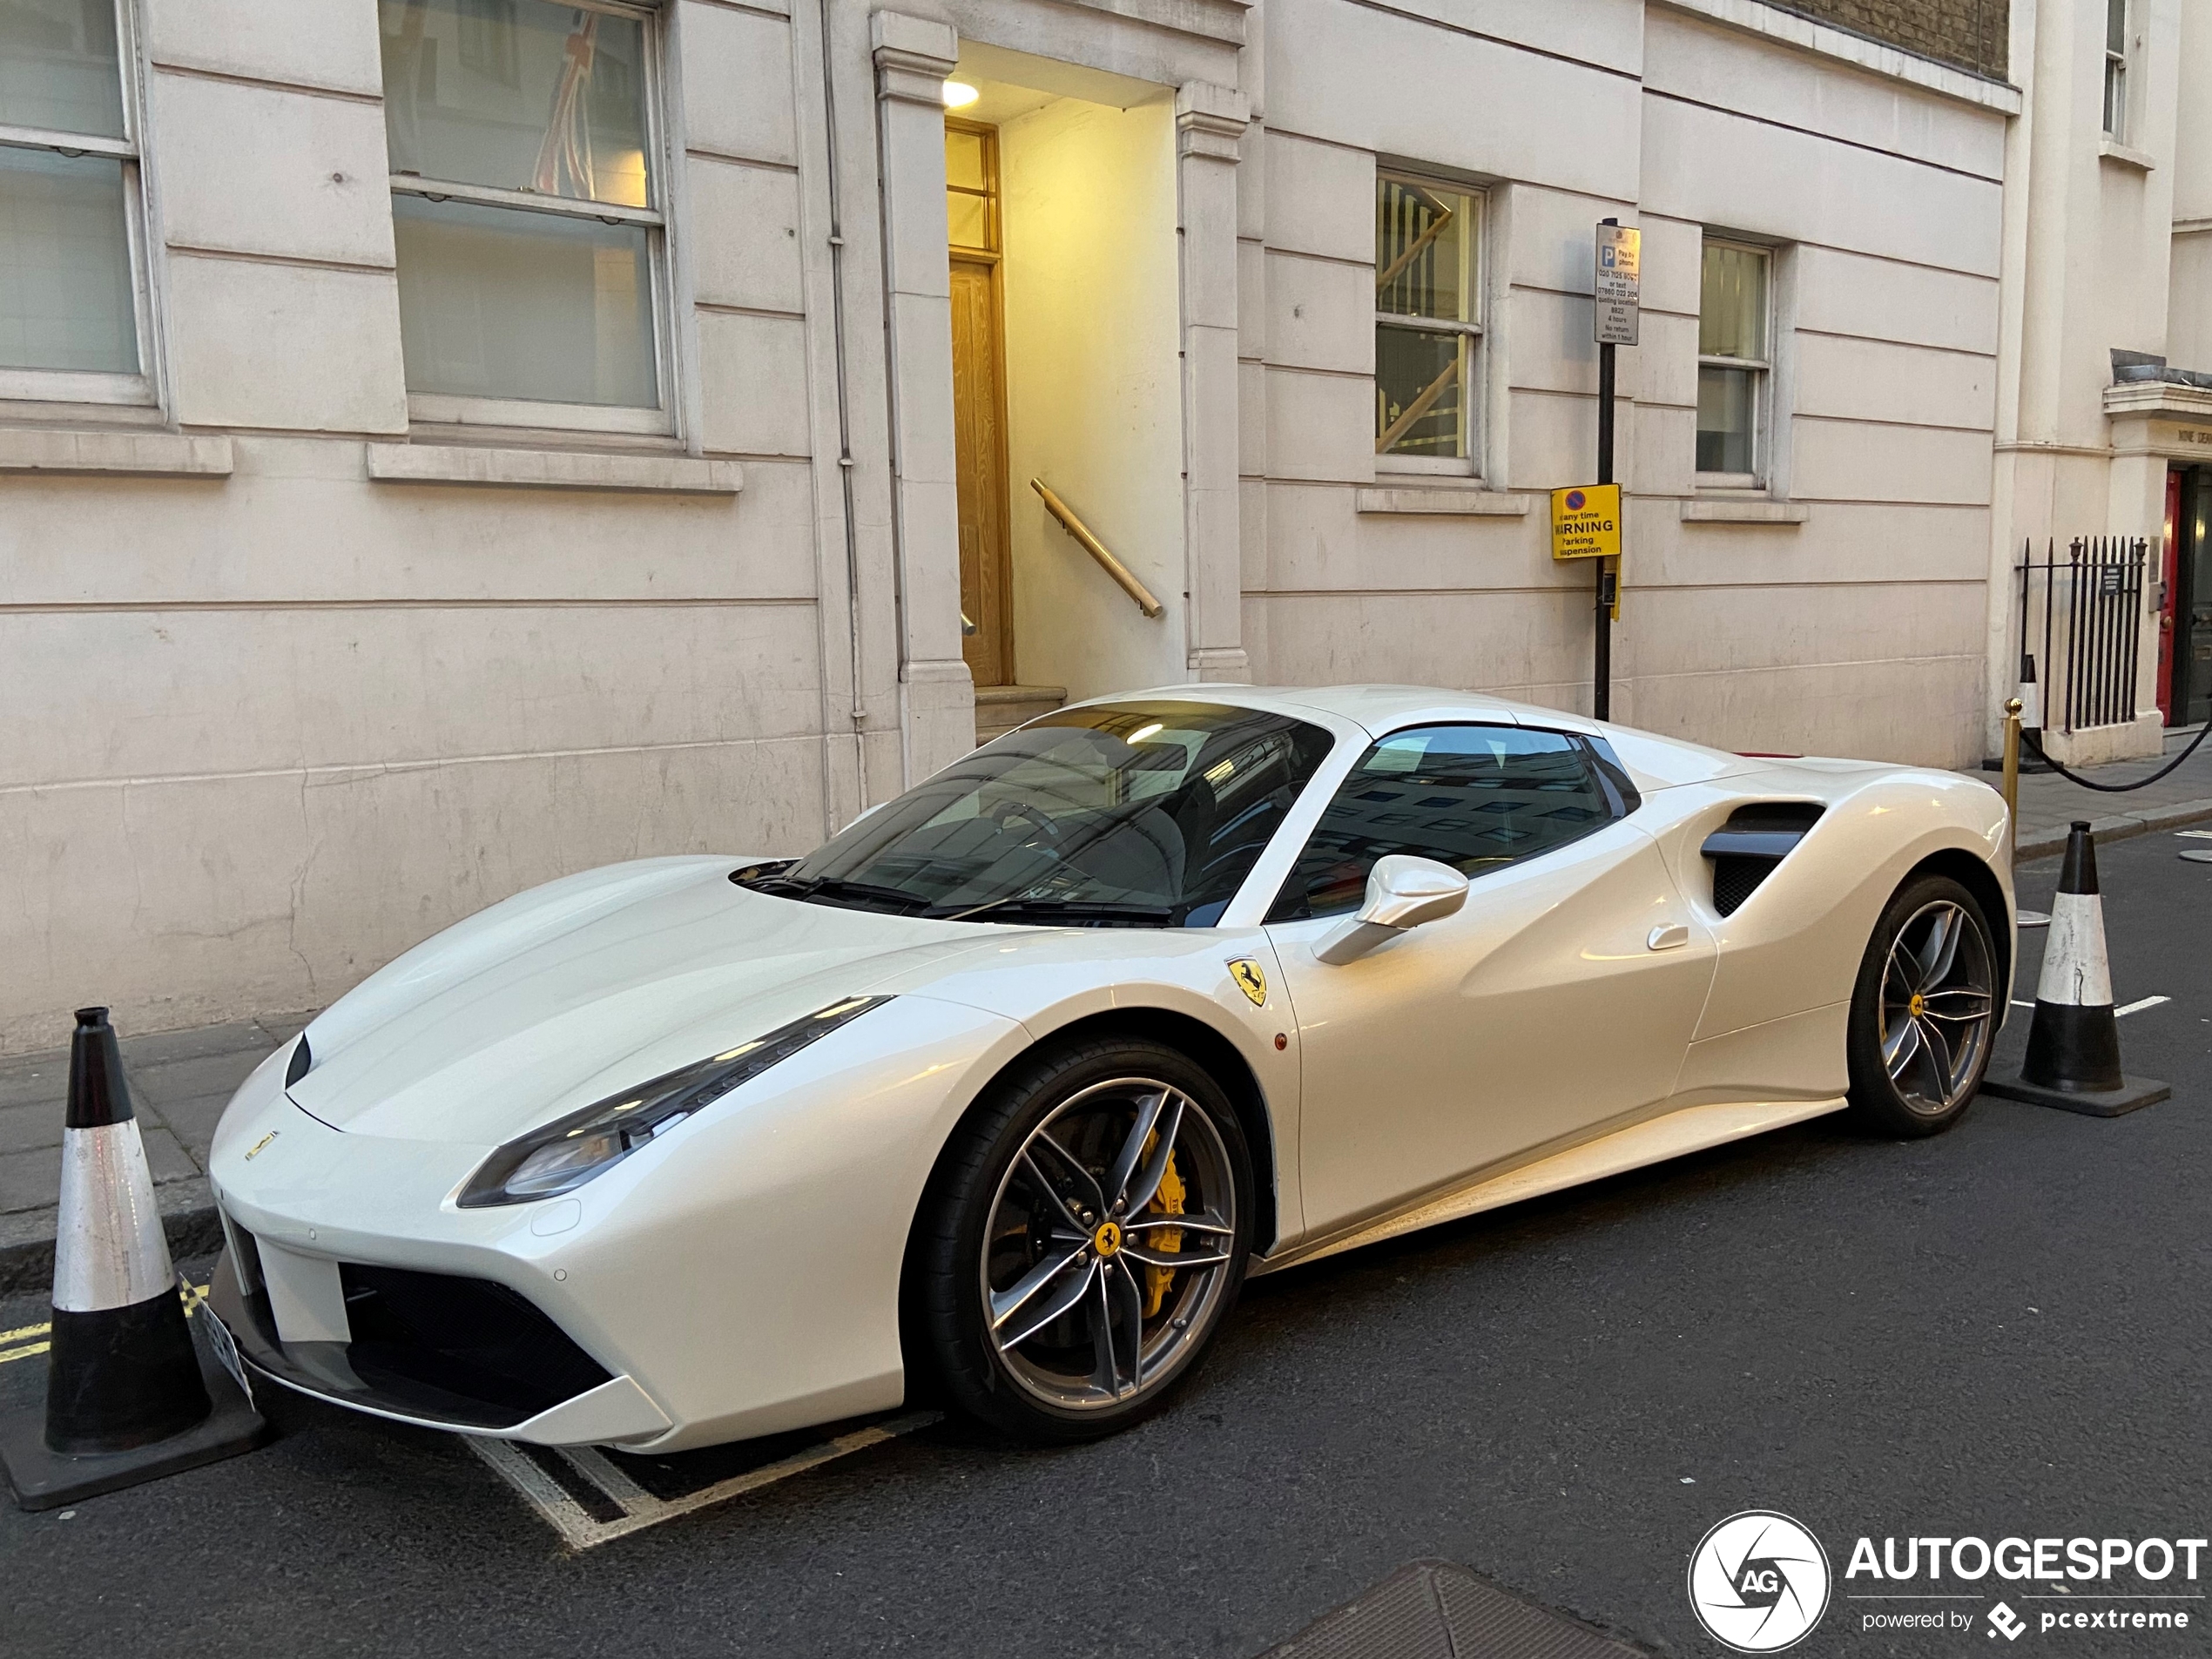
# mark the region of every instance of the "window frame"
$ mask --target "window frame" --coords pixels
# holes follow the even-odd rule
[[[124,408],[159,407],[155,298],[150,269],[141,73],[136,0],[109,0],[116,24],[117,65],[124,132],[120,138],[73,133],[64,130],[0,125],[0,148],[45,151],[68,157],[95,155],[114,158],[122,163],[125,253],[132,295],[134,337],[139,368],[137,372],[0,367],[0,403],[76,404]]]
[[[1758,490],[1767,488],[1769,477],[1773,387],[1776,367],[1776,249],[1768,245],[1709,232],[1702,235],[1700,246],[1701,300],[1699,320],[1701,333],[1703,320],[1702,284],[1704,249],[1716,246],[1756,256],[1760,264],[1763,358],[1752,359],[1698,353],[1696,362],[1700,372],[1708,368],[1750,371],[1751,379],[1751,467],[1748,472],[1710,472],[1696,468],[1695,453],[1696,428],[1693,420],[1693,474],[1698,489]]]
[[[1464,455],[1455,457],[1393,453],[1381,448],[1383,433],[1376,432],[1372,460],[1377,472],[1482,478],[1487,427],[1482,394],[1487,368],[1487,266],[1490,257],[1489,191],[1486,186],[1405,167],[1379,164],[1376,170],[1376,189],[1387,181],[1460,197],[1467,200],[1477,241],[1465,283],[1472,320],[1426,318],[1375,308],[1376,378],[1379,379],[1379,336],[1386,326],[1422,334],[1454,335],[1465,340],[1469,366],[1462,375],[1461,399]],[[1379,259],[1371,268],[1380,277]]]
[[[2115,144],[2127,144],[2130,127],[2128,94],[2132,52],[2131,29],[2133,19],[2129,0],[2107,0],[2101,78],[2101,118],[2103,136]],[[2116,51],[2111,43],[2112,24],[2116,17],[2120,24],[2121,45]]]
[[[1276,888],[1261,910],[1260,921],[1267,926],[1334,921],[1359,908],[1301,914],[1284,914],[1308,848],[1327,819],[1329,810],[1372,755],[1386,743],[1410,733],[1444,729],[1494,730],[1538,734],[1561,738],[1581,757],[1595,795],[1605,804],[1606,813],[1574,835],[1500,862],[1469,877],[1471,886],[1500,873],[1563,851],[1632,816],[1644,804],[1627,770],[1602,734],[1501,719],[1422,718],[1346,741],[1353,758],[1332,781],[1325,769],[1307,787],[1326,792],[1312,822],[1300,833]],[[1306,895],[1298,893],[1295,900],[1303,908]]]
[[[467,394],[406,392],[411,424],[662,436],[676,436],[681,399],[674,289],[673,214],[669,206],[672,161],[666,111],[667,23],[662,6],[631,0],[559,0],[556,9],[597,13],[637,22],[642,27],[643,92],[648,205],[644,208],[546,195],[529,191],[450,182],[388,170],[392,194],[546,214],[552,217],[645,226],[651,293],[651,348],[659,401],[653,407],[571,403]]]

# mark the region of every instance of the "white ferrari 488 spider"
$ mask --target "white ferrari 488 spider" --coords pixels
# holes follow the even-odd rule
[[[1960,775],[1853,761],[1742,757],[1513,703],[1426,689],[1184,686],[1071,706],[1001,738],[858,820],[806,858],[670,857],[593,870],[516,895],[417,947],[337,1001],[242,1085],[216,1135],[211,1170],[228,1244],[213,1305],[259,1371],[305,1393],[391,1418],[529,1441],[673,1450],[853,1417],[927,1391],[1017,1437],[1066,1440],[1113,1431],[1157,1408],[1203,1358],[1247,1276],[1847,1107],[1873,1132],[1925,1136],[1953,1123],[1975,1093],[2007,1000],[2014,941],[2007,818],[1995,792]]]

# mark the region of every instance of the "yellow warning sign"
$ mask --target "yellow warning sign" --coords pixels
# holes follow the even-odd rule
[[[1595,557],[1617,557],[1621,552],[1621,495],[1618,484],[1572,486],[1551,491],[1552,555],[1555,560]]]

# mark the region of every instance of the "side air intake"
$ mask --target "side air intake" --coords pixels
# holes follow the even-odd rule
[[[1722,827],[1710,833],[1703,845],[1703,854],[1711,862],[1714,907],[1723,917],[1734,914],[1799,841],[1822,814],[1824,807],[1815,803],[1772,802],[1738,807]]]

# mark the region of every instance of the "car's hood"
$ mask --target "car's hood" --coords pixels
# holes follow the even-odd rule
[[[769,898],[735,887],[726,877],[743,860],[683,858],[612,867],[521,894],[418,946],[341,1000],[307,1028],[314,1068],[288,1090],[301,1109],[343,1131],[492,1145],[628,1086],[718,1052],[940,955],[961,955],[984,942],[973,925],[923,921]]]

